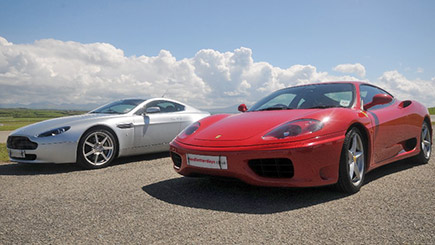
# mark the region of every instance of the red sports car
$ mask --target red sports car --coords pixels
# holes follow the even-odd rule
[[[221,114],[209,116],[189,126],[169,144],[174,168],[178,173],[186,176],[195,175],[210,175],[236,178],[253,185],[291,187],[300,187],[330,185],[335,184],[341,190],[348,193],[358,192],[364,181],[364,177],[367,172],[382,165],[406,158],[412,157],[416,162],[427,163],[431,155],[432,137],[432,126],[427,108],[415,101],[406,100],[400,101],[381,88],[363,82],[330,82],[291,87],[279,90],[262,99],[248,110],[244,104],[239,106],[240,114]]]

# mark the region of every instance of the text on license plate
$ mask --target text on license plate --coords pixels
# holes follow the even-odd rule
[[[191,154],[187,154],[187,164],[193,166],[206,168],[215,169],[227,169],[228,167],[227,160],[226,156],[210,156]]]
[[[9,156],[12,158],[25,158],[25,151],[23,150],[18,150],[10,149],[9,152]]]

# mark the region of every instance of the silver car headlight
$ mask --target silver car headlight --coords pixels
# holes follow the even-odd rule
[[[72,127],[68,126],[65,126],[63,127],[62,127],[50,130],[45,132],[38,135],[36,136],[39,137],[46,137],[55,136],[63,133],[67,131]]]

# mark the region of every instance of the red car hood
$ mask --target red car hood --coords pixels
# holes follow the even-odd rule
[[[228,116],[208,125],[204,125],[205,127],[194,135],[195,140],[204,141],[238,141],[240,142],[258,135],[262,136],[283,123],[303,118],[311,118],[310,115],[315,114],[320,110],[309,109],[311,110],[292,110],[270,111],[249,112]]]

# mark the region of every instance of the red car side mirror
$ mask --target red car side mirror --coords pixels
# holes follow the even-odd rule
[[[393,97],[387,94],[378,94],[373,97],[372,102],[368,103],[364,105],[364,110],[367,110],[377,105],[381,105],[390,103],[393,99]]]
[[[238,111],[242,112],[246,112],[248,109],[246,105],[244,104],[240,104],[238,107]]]

